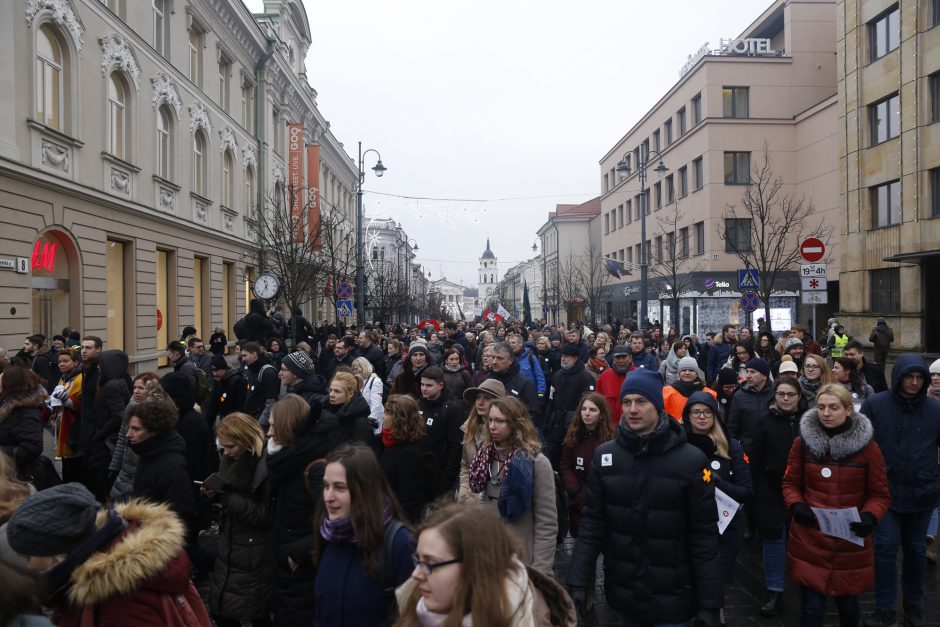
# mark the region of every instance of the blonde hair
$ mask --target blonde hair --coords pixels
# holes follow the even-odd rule
[[[294,394],[286,394],[271,407],[270,416],[271,428],[277,443],[285,446],[292,444],[300,427],[308,417],[310,410],[310,406],[301,396]]]
[[[331,384],[335,382],[342,386],[349,396],[355,395],[361,388],[363,384],[363,379],[357,375],[351,372],[341,372],[339,371],[334,374]]]
[[[807,353],[804,358],[804,367],[807,360],[813,360],[820,369],[820,375],[819,379],[822,385],[826,385],[834,383],[831,371],[824,357],[822,357],[813,353]]]
[[[218,437],[230,439],[247,450],[255,457],[260,457],[265,449],[265,443],[264,434],[256,419],[244,413],[236,412],[225,417],[220,424],[217,431]]]
[[[12,459],[0,450],[0,517],[6,519],[18,508],[20,504],[30,496],[30,485],[16,478],[16,468]]]
[[[364,357],[358,357],[352,361],[352,368],[358,368],[362,374],[362,379],[367,379],[374,373],[374,369],[371,363]]]
[[[849,392],[842,384],[836,383],[829,383],[821,386],[816,395],[817,405],[819,402],[819,398],[824,395],[834,396],[839,400],[843,407],[850,411],[850,413],[854,413],[854,404]]]

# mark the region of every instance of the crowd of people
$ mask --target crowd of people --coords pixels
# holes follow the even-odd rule
[[[70,328],[50,340],[33,334],[18,354],[0,354],[0,625],[324,626],[575,625],[596,606],[598,556],[604,555],[604,597],[624,626],[725,625],[724,595],[733,580],[741,542],[760,542],[766,592],[759,613],[779,614],[786,585],[799,587],[801,625],[821,625],[831,596],[843,625],[896,626],[899,550],[903,625],[924,626],[924,581],[928,560],[934,561],[940,481],[940,364],[910,353],[898,356],[886,382],[884,345],[891,330],[880,323],[872,332],[875,360],[833,319],[820,342],[801,324],[780,333],[730,324],[701,338],[659,326],[522,324],[517,321],[344,327],[268,311],[254,300],[230,339],[217,327],[206,342],[191,326],[166,347],[167,367],[131,376],[128,356]],[[576,540],[566,580],[555,581],[555,549],[569,536]],[[875,613],[861,617],[858,595],[874,590]],[[836,530],[827,515],[847,523]],[[209,551],[205,534],[218,534]],[[194,583],[209,589],[202,599]]]

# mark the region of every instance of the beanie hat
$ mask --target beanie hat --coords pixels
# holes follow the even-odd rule
[[[581,355],[577,346],[573,344],[563,344],[560,350],[560,354],[563,355],[578,357]]]
[[[549,340],[552,341],[561,341],[562,339],[561,333],[553,332],[549,334]]]
[[[781,361],[779,368],[779,374],[792,373],[798,373],[799,369],[797,365],[794,361],[791,360],[787,361]]]
[[[292,373],[299,378],[306,378],[314,373],[315,368],[313,360],[305,353],[301,351],[296,351],[287,355],[283,358],[281,363]]]
[[[639,369],[628,374],[625,379],[621,387],[620,394],[621,399],[628,394],[637,394],[643,396],[653,404],[659,413],[664,412],[663,389],[663,381],[659,374],[653,370]]]
[[[929,374],[940,374],[940,358],[932,362],[929,368]]]
[[[718,380],[718,385],[738,385],[738,374],[733,370],[729,368],[723,368],[719,371]]]
[[[27,556],[44,557],[68,554],[94,532],[99,505],[90,491],[79,483],[66,483],[49,488],[32,495],[14,512],[7,525],[7,536],[10,547],[19,554]]]
[[[214,355],[211,360],[211,370],[224,369],[229,369],[229,365],[227,361],[223,355]]]
[[[704,381],[705,375],[699,367],[696,359],[690,356],[687,356],[680,359],[678,363],[677,368],[680,372],[685,369],[691,369],[697,372],[700,378]]]
[[[754,358],[747,362],[746,367],[748,370],[752,369],[761,373],[766,377],[770,377],[770,366],[768,362],[763,359],[759,358]]]
[[[428,351],[426,345],[423,343],[412,342],[408,349],[409,355],[420,352],[428,356]]]
[[[786,342],[785,347],[785,351],[788,352],[795,347],[803,347],[803,341],[796,337],[790,337]]]

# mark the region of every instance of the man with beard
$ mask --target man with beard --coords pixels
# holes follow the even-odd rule
[[[334,349],[334,354],[336,361],[333,371],[330,375],[330,379],[338,366],[345,366],[351,369],[355,356],[355,341],[352,337],[345,336],[338,340]]]
[[[520,372],[519,364],[515,360],[513,352],[509,345],[501,341],[492,346],[492,369],[487,378],[499,380],[504,386],[508,395],[516,396],[526,407],[535,425],[540,425],[542,416],[539,400],[532,382]]]
[[[554,469],[558,471],[564,437],[578,407],[584,393],[595,390],[595,380],[580,360],[577,346],[570,344],[562,346],[560,370],[553,376],[543,430],[545,445],[544,451]]]
[[[611,352],[612,362],[611,367],[603,372],[598,379],[596,385],[596,391],[604,396],[610,409],[611,414],[612,426],[616,427],[621,419],[622,409],[619,393],[625,379],[635,368],[632,362],[632,355],[627,345],[616,345]]]

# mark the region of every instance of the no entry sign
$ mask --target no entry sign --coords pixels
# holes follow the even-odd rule
[[[800,254],[803,259],[811,264],[819,261],[825,256],[825,245],[820,239],[812,237],[804,240],[800,246]]]

